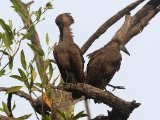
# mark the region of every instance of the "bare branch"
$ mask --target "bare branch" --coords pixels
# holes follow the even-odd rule
[[[8,94],[7,105],[8,109],[10,113],[10,117],[14,117],[11,109],[12,109],[11,106],[12,97],[12,93],[10,93]]]
[[[35,101],[31,98],[31,96],[24,92],[19,90],[19,91],[12,93],[26,99],[27,100],[31,102],[31,101]],[[6,91],[11,88],[1,87],[0,88],[0,92]]]
[[[82,47],[81,50],[83,54],[85,53],[95,40],[99,38],[104,32],[107,32],[105,31],[120,19],[126,14],[128,13],[135,8],[141,3],[145,0],[137,0],[137,1],[129,5],[120,11],[115,15],[108,20],[102,25],[98,29],[86,42]]]
[[[135,103],[135,101],[131,102],[126,101],[118,97],[107,91],[104,91],[100,89],[87,84],[82,83],[79,83],[75,84],[64,84],[66,85],[56,87],[51,85],[51,88],[55,89],[59,89],[64,90],[71,92],[71,91],[75,91],[82,94],[83,95],[87,98],[97,100],[95,101],[101,102],[115,109],[118,109],[122,111],[127,114],[129,114],[136,108],[140,106],[140,103]]]
[[[143,30],[146,25],[148,25],[149,21],[159,12],[160,2],[159,0],[152,0],[150,1],[141,8],[143,9],[141,9],[132,17],[129,15],[126,16],[126,19],[124,23],[121,28],[117,31],[115,35],[112,39],[113,41],[113,39],[117,39],[121,41],[125,44],[127,44],[131,39],[132,38],[138,34]]]

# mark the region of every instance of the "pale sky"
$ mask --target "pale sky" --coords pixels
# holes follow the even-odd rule
[[[159,37],[160,23],[158,18],[160,18],[160,14],[153,18],[147,27],[138,35],[131,40],[126,46],[132,56],[128,56],[122,53],[122,63],[120,71],[116,74],[110,84],[124,86],[127,88],[124,90],[117,90],[112,93],[122,98],[127,101],[135,100],[143,104],[140,107],[134,110],[129,119],[130,120],[156,120],[160,119],[159,112],[160,102],[160,96],[157,94],[160,90],[159,83],[160,85],[160,76],[159,72],[160,62],[160,56],[156,54],[158,54],[160,50],[160,40],[158,40]],[[136,0],[120,0],[116,1],[98,0],[68,0],[70,1],[62,0],[53,0],[54,8],[45,14],[45,21],[42,22],[36,27],[39,34],[42,46],[45,50],[46,47],[45,42],[45,34],[49,32],[50,42],[51,45],[58,41],[59,33],[58,29],[54,21],[57,15],[66,12],[70,12],[75,20],[75,24],[72,26],[74,37],[75,42],[81,47],[85,42],[96,30],[99,26],[116,13],[130,3]],[[12,20],[14,27],[19,28],[19,26],[23,26],[22,22],[17,14],[13,10],[10,6],[11,6],[10,0],[1,0],[0,7],[1,9],[0,14],[0,18],[4,19],[5,21]],[[84,56],[85,60],[86,60],[85,65],[87,64],[88,60],[86,57],[87,54],[105,45],[113,36],[118,29],[124,22],[124,18],[123,18],[113,26],[93,44]],[[26,114],[33,113],[33,110],[30,105],[27,101],[21,98],[14,96],[13,98],[17,105],[14,114],[17,117]],[[100,114],[107,114],[108,107],[103,104],[94,104],[91,99],[89,103],[91,111],[92,118]],[[17,85],[24,85],[16,80],[5,77],[0,78],[0,85],[5,87]],[[35,2],[30,9],[37,10],[40,6],[44,6],[49,0],[35,0]],[[27,45],[23,44],[22,46],[26,55],[28,60],[32,59],[32,54],[26,54],[31,52]],[[17,73],[17,68],[17,67],[21,67],[18,54],[14,63],[15,69],[13,69],[13,73]],[[75,112],[84,110],[83,102],[81,102],[76,105]],[[0,93],[0,106],[1,106],[2,101],[6,101],[7,95]],[[35,115],[33,114],[29,120],[36,120]],[[136,9],[137,10],[132,12],[133,15],[144,3]],[[23,1],[29,2],[29,0],[25,0]],[[53,58],[52,54],[49,58]],[[80,120],[87,120],[84,118]],[[0,27],[0,31],[2,30]]]

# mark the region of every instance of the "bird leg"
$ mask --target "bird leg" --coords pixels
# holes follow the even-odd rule
[[[114,89],[111,91],[114,91],[116,89],[125,89],[125,87],[123,86],[115,86],[110,84],[106,84]],[[105,90],[106,92],[106,87]]]
[[[66,83],[68,83],[68,81],[69,75],[67,70],[66,69],[67,80],[66,78]]]

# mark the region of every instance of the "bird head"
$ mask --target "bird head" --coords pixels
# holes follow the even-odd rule
[[[109,46],[110,46],[118,49],[123,51],[125,53],[130,56],[130,54],[126,48],[124,43],[121,41],[117,39],[115,39],[111,41],[106,45]]]
[[[59,28],[68,27],[72,24],[74,23],[74,19],[73,18],[70,14],[71,13],[65,13],[58,15],[56,18],[55,22]]]

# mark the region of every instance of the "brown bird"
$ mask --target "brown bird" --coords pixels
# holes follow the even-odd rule
[[[129,53],[123,44],[118,40],[112,40],[106,45],[100,49],[90,54],[89,55],[89,59],[90,57],[89,63],[87,65],[87,72],[86,83],[90,84],[91,85],[101,89],[105,89],[107,85],[108,85],[112,78],[115,74],[120,68],[122,58],[121,55],[120,50],[124,51],[126,54],[130,55]]]
[[[84,81],[84,70],[83,72],[84,64],[84,59],[81,52],[80,48],[74,43],[72,34],[70,26],[74,23],[74,19],[70,15],[69,13],[66,13],[58,15],[55,21],[58,27],[59,27],[60,33],[59,43],[54,47],[54,52],[53,50],[54,57],[56,61],[62,77],[65,83],[77,83],[75,82],[83,83]],[[81,96],[80,94],[76,92],[72,92],[72,97],[75,99],[80,98]]]

